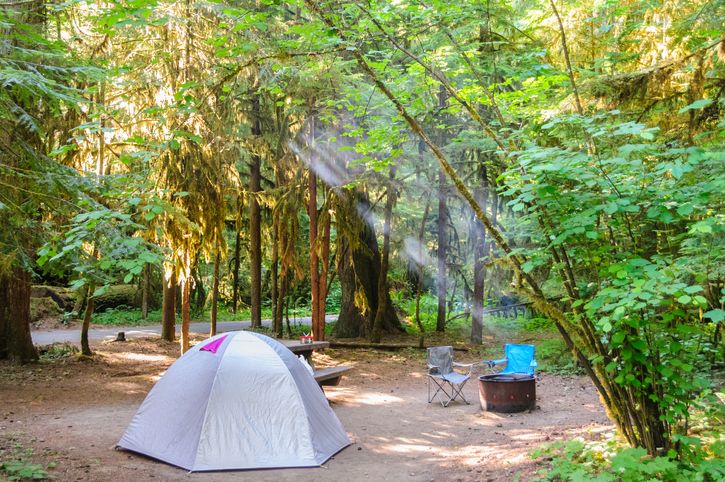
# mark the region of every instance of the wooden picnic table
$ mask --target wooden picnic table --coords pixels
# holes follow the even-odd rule
[[[321,350],[329,347],[330,343],[326,341],[314,341],[311,343],[303,343],[298,340],[278,340],[294,353],[298,355],[303,355],[309,364],[314,367],[312,363],[312,353],[316,350]]]
[[[330,343],[326,341],[314,341],[311,343],[303,343],[297,340],[278,340],[282,343],[294,353],[297,355],[303,355],[309,364],[313,367],[315,380],[321,385],[335,386],[338,385],[343,374],[353,367],[343,365],[319,369],[315,369],[312,359],[312,353],[316,350],[321,350],[329,347]]]

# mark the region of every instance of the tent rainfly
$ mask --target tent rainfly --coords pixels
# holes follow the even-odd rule
[[[348,436],[310,372],[292,352],[276,340],[253,332],[240,331],[222,334],[195,346],[176,361],[150,391],[118,444],[120,448],[140,453],[191,471],[198,471],[319,466],[350,443]]]

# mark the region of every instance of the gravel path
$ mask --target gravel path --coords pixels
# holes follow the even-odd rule
[[[146,326],[131,326],[91,327],[88,338],[92,341],[101,341],[115,338],[118,332],[123,331],[127,339],[154,336],[160,336],[162,326],[158,324]],[[37,345],[47,345],[55,343],[80,343],[80,328],[74,327],[66,329],[36,330],[32,332],[33,343]],[[251,321],[229,321],[217,323],[217,332],[220,333],[245,329],[251,327]],[[190,333],[204,334],[209,332],[209,322],[192,322],[190,326]],[[295,323],[308,325],[312,322],[310,317],[300,317],[295,319]],[[328,315],[325,322],[329,323],[337,320],[337,315]],[[263,326],[271,326],[271,320],[262,320]],[[176,324],[176,333],[180,336],[180,324]]]

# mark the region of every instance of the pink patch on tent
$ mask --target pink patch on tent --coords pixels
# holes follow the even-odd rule
[[[200,351],[208,351],[214,353],[216,353],[223,342],[227,336],[228,335],[223,336],[212,341],[211,341],[202,347],[201,346]]]

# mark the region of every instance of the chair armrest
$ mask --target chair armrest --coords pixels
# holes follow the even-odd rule
[[[504,359],[494,360],[483,360],[478,363],[488,365],[489,368],[492,368],[499,364],[504,363],[508,361],[505,357]]]
[[[466,364],[462,363],[454,362],[453,363],[454,366],[463,367],[471,367],[478,364],[477,362],[473,363]]]
[[[427,366],[428,368],[428,374],[436,374],[436,372],[439,372],[440,367],[435,365],[428,364]]]
[[[467,368],[467,373],[469,376],[472,372],[473,368],[473,366],[477,364],[478,363],[469,363],[467,364],[463,363],[459,363],[454,361],[452,364],[454,367],[463,368]]]

